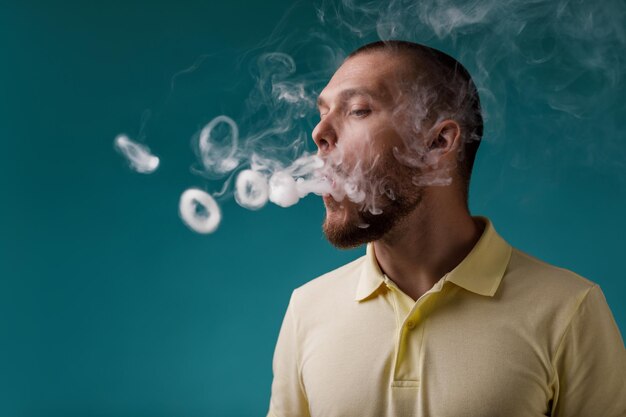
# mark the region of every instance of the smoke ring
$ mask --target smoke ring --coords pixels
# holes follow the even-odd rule
[[[127,160],[131,168],[137,172],[145,174],[149,174],[155,171],[159,167],[160,159],[156,156],[152,155],[148,147],[132,141],[127,135],[121,134],[115,138],[114,143],[115,149],[123,155]]]
[[[239,205],[247,209],[256,210],[261,208],[267,203],[269,196],[269,190],[266,177],[260,173],[249,169],[243,171],[238,175],[235,186],[235,199]]]
[[[218,174],[225,174],[235,169],[239,164],[239,160],[236,155],[238,149],[239,135],[239,130],[237,124],[230,118],[224,115],[220,115],[211,120],[201,131],[198,140],[198,146],[202,163],[206,170]],[[211,140],[211,134],[216,127],[222,123],[228,125],[230,132],[230,144],[219,144]]]
[[[196,232],[204,234],[214,233],[221,221],[221,212],[217,203],[213,197],[204,191],[196,188],[192,188],[183,192],[180,198],[179,205],[179,213],[184,223],[191,229]],[[197,212],[198,206],[200,206],[206,214]]]

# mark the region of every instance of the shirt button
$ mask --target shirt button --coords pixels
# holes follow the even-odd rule
[[[406,327],[409,329],[413,329],[415,326],[415,322],[413,320],[409,320],[408,322],[407,320]]]

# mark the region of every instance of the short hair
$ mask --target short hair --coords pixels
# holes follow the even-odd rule
[[[452,57],[436,49],[423,45],[411,42],[398,40],[389,40],[370,43],[360,47],[350,54],[346,59],[368,52],[381,51],[405,55],[415,63],[415,70],[420,74],[424,67],[430,68],[423,81],[427,84],[419,86],[437,90],[435,102],[429,103],[426,118],[430,120],[436,120],[441,116],[455,120],[462,127],[462,146],[460,146],[458,172],[463,181],[465,197],[467,199],[469,183],[476,155],[483,133],[483,119],[478,91],[468,71],[462,64]]]

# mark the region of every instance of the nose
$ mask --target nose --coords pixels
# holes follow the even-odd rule
[[[318,148],[318,154],[326,154],[330,152],[335,147],[337,140],[337,135],[334,127],[329,119],[329,115],[326,115],[317,125],[313,130],[312,135],[314,141]]]

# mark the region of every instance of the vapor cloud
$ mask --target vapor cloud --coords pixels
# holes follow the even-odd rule
[[[613,133],[620,127],[611,113],[624,107],[623,98],[614,92],[623,91],[626,54],[626,4],[620,1],[597,2],[576,0],[391,0],[387,2],[341,0],[323,1],[315,7],[319,22],[313,27],[275,31],[249,59],[249,72],[255,88],[244,98],[240,115],[217,115],[193,136],[193,148],[199,162],[191,170],[212,184],[219,183],[219,191],[207,192],[194,188],[184,192],[180,201],[180,215],[186,225],[200,233],[212,233],[220,225],[221,213],[217,201],[232,196],[239,205],[249,210],[259,210],[269,202],[289,208],[309,194],[330,195],[337,201],[348,199],[374,215],[382,212],[374,197],[382,195],[393,201],[397,192],[394,183],[379,172],[379,155],[371,154],[371,138],[364,136],[359,154],[371,162],[370,166],[348,161],[340,144],[331,155],[320,158],[311,150],[310,131],[318,119],[315,103],[321,88],[348,52],[369,41],[399,39],[426,44],[447,52],[467,67],[479,90],[486,127],[484,139],[497,147],[513,135],[524,136],[531,143],[537,130],[555,139],[550,143],[537,145],[543,152],[523,153],[524,146],[516,147],[518,154],[507,156],[508,163],[522,169],[554,154],[557,149],[568,146],[578,158],[570,162],[583,165],[593,163],[601,170],[623,169],[626,150]],[[159,158],[151,154],[147,146],[133,142],[125,135],[119,135],[113,143],[135,171],[148,174],[158,168]],[[415,116],[413,126],[407,127],[407,132],[419,132],[429,108],[442,91],[417,91],[403,108]],[[418,169],[435,166],[437,161],[429,161],[419,143],[407,141],[403,149],[393,149],[398,164]],[[445,186],[451,183],[450,172],[431,170],[429,174],[414,178],[415,186]],[[176,74],[171,83],[197,69],[205,55],[192,66]]]

